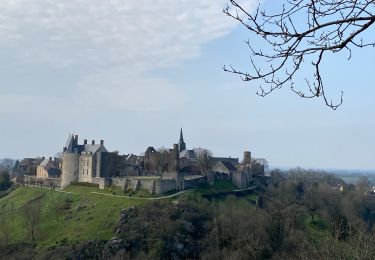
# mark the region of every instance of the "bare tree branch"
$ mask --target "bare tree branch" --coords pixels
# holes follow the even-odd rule
[[[235,0],[230,0],[230,4],[222,11],[227,15],[241,24],[251,33],[262,39],[266,44],[259,50],[255,49],[251,40],[245,41],[251,53],[250,61],[251,67],[249,72],[237,69],[232,66],[223,66],[224,71],[239,75],[243,81],[253,81],[260,80],[267,88],[260,84],[257,94],[263,97],[276,90],[288,85],[294,93],[303,98],[323,98],[326,105],[335,110],[343,103],[343,91],[338,101],[334,102],[327,97],[322,77],[321,68],[326,53],[337,53],[344,50],[349,52],[349,60],[352,55],[351,48],[375,47],[375,41],[365,41],[358,36],[375,24],[375,0],[286,0],[280,12],[272,14],[260,9],[260,5],[251,13]],[[312,82],[306,78],[307,91],[296,90],[294,82],[295,78],[302,65],[310,61],[314,71]],[[260,69],[264,63],[270,64],[266,70]],[[306,23],[297,22],[301,17],[305,17]]]

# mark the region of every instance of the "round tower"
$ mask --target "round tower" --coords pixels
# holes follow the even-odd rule
[[[76,153],[64,152],[62,158],[62,166],[61,185],[61,189],[62,189],[68,186],[73,182],[78,180],[79,162],[79,155],[76,151]]]

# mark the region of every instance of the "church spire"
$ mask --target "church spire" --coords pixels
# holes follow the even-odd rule
[[[180,134],[180,139],[178,140],[183,141],[184,141],[183,138],[183,132],[181,127]]]
[[[179,148],[179,152],[181,152],[185,150],[186,150],[186,145],[183,139],[183,132],[181,127],[180,133],[179,146],[178,144]]]

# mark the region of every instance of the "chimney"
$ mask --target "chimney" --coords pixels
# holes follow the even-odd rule
[[[87,145],[87,139],[84,139],[84,145]]]
[[[96,144],[95,143],[95,140],[92,140],[92,145]]]
[[[49,161],[52,161],[52,157],[49,157]]]
[[[75,135],[75,139],[77,142],[78,144],[78,135]]]
[[[42,162],[45,158],[46,157],[42,157]]]
[[[100,140],[100,145],[103,146],[104,144],[104,140]]]

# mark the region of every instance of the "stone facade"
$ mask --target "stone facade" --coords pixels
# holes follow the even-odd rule
[[[61,173],[61,171],[59,168],[59,160],[55,158],[53,161],[52,157],[47,158],[49,159],[43,158],[42,157],[42,162],[37,166],[36,173],[36,177],[40,179],[41,178],[59,178]]]
[[[69,185],[73,182],[85,182],[92,183],[94,177],[101,177],[101,157],[102,153],[107,153],[103,140],[100,141],[100,144],[95,144],[94,139],[91,144],[87,144],[87,140],[84,140],[83,146],[78,143],[78,135],[70,135],[66,145],[63,149],[62,161],[62,165],[61,188],[64,188]]]

